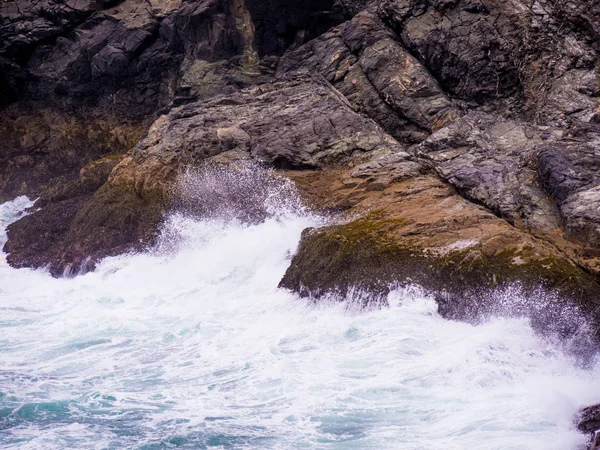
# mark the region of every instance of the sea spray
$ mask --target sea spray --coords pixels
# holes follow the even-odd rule
[[[581,405],[600,401],[600,367],[579,367],[575,357],[554,341],[537,336],[526,317],[491,317],[478,324],[455,322],[440,318],[435,301],[417,286],[394,290],[376,308],[364,308],[365,294],[315,303],[275,287],[289,264],[303,228],[323,223],[300,208],[282,208],[257,220],[229,213],[223,215],[179,209],[166,219],[160,245],[148,252],[104,259],[95,272],[69,279],[54,279],[44,272],[0,267],[0,447],[5,448],[271,448],[526,449],[575,449],[587,441],[573,426],[573,415]],[[27,202],[17,201],[2,205],[2,227],[18,217]]]

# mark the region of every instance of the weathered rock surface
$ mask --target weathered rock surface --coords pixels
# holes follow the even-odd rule
[[[600,318],[600,287],[595,278],[584,271],[552,244],[515,228],[486,209],[462,198],[451,186],[432,175],[409,154],[397,154],[393,157],[382,157],[347,171],[291,175],[301,190],[319,206],[330,209],[338,208],[347,211],[339,222],[320,229],[305,231],[297,253],[281,282],[282,286],[316,299],[329,294],[344,295],[361,290],[367,292],[385,295],[392,287],[414,283],[425,287],[437,298],[443,316],[464,320],[473,320],[491,312],[528,314],[534,317],[534,324],[545,330],[573,333],[579,325],[574,321],[560,320],[568,315],[568,302],[552,306],[531,300],[520,305],[499,305],[500,292],[517,284],[523,297],[541,297],[544,290],[558,294],[558,299],[572,299],[590,319],[597,322]],[[331,192],[326,197],[321,192]]]
[[[315,37],[346,18],[360,2],[327,1],[299,0],[292,4],[282,1],[265,2],[253,0],[213,0],[191,1],[172,0],[78,1],[37,0],[33,2],[13,0],[1,3],[0,57],[8,70],[3,71],[2,90],[10,95],[8,100],[26,98],[74,108],[82,104],[99,107],[120,117],[143,118],[166,106],[177,96],[189,96],[197,77],[207,76],[197,66],[202,66],[212,72],[211,64],[217,63],[217,73],[213,80],[215,93],[240,83],[253,83],[257,81],[242,74],[249,73],[259,76],[262,68],[268,70],[269,61],[262,65],[260,59],[281,55],[290,45],[298,44]],[[223,77],[223,66],[233,75]]]
[[[578,423],[578,427],[582,432],[591,434],[600,429],[600,405],[596,405],[585,408],[583,411],[580,418],[580,422]]]
[[[356,109],[374,119],[390,134],[401,141],[410,143],[420,141],[431,132],[459,116],[458,110],[438,85],[434,77],[396,40],[392,31],[384,25],[373,11],[363,11],[351,20],[284,56],[278,67],[278,75],[298,71],[319,72],[340,91],[344,94]]]
[[[78,179],[80,168],[92,161],[107,155],[122,154],[132,148],[145,132],[145,125],[136,122],[118,121],[111,119],[94,119],[78,114],[67,115],[48,108],[34,109],[13,105],[1,111],[3,115],[0,125],[0,202],[7,201],[19,195],[29,195],[32,199],[44,195],[51,195],[56,189]]]
[[[535,126],[520,122],[500,119],[478,112],[466,115],[411,149],[416,155],[430,160],[440,176],[455,187],[465,198],[483,205],[514,226],[546,240],[574,258],[586,269],[598,273],[598,207],[597,188],[599,184],[598,158],[600,131],[595,124],[569,130]]]
[[[543,183],[547,191],[555,198],[564,221],[565,230],[569,238],[579,242],[586,247],[598,248],[600,244],[600,199],[599,195],[600,181],[600,135],[597,128],[596,133],[582,132],[570,135],[567,139],[552,145],[547,145],[542,148],[539,158],[539,168]]]
[[[600,447],[600,405],[593,405],[582,410],[577,418],[577,426],[580,431],[590,436],[589,450],[598,450]]]
[[[598,4],[594,0],[553,2],[548,0],[456,0],[448,1],[426,0],[384,0],[379,3],[380,13],[400,37],[405,46],[433,73],[447,92],[464,100],[491,107],[503,104],[508,111],[520,112],[543,122],[567,126],[579,120],[588,121],[598,112],[598,79],[596,75],[598,56],[597,32]]]
[[[188,169],[249,160],[274,167],[295,182],[306,201],[334,215],[333,222],[320,230],[307,230],[281,285],[316,298],[332,292],[345,293],[356,288],[382,294],[395,284],[418,283],[435,293],[443,315],[467,320],[501,307],[497,292],[518,284],[525,295],[538,295],[540,285],[553,303],[543,303],[533,315],[539,327],[573,335],[562,317],[577,309],[599,331],[600,212],[600,3],[594,0],[238,0],[7,0],[0,4],[0,202],[22,194],[40,198],[35,212],[10,226],[6,248],[9,263],[18,267],[48,267],[55,276],[89,270],[103,257],[154,244],[164,213],[177,202],[176,182]],[[526,304],[516,308],[525,314],[537,306]],[[582,429],[585,433],[596,423],[592,417]]]
[[[243,90],[234,95],[217,97],[210,100],[187,104],[158,119],[152,126],[148,134],[111,172],[107,182],[90,198],[79,195],[81,189],[47,199],[46,207],[9,227],[8,260],[15,266],[49,266],[53,273],[60,274],[67,268],[72,271],[90,269],[99,257],[150,244],[157,231],[164,209],[169,202],[175,180],[190,166],[197,166],[207,161],[250,158],[280,168],[319,168],[340,165],[371,154],[394,154],[402,151],[402,147],[371,120],[356,113],[341,95],[323,80],[302,76]],[[53,239],[45,239],[44,248],[28,246],[33,224],[55,221],[61,224],[62,228],[48,228]],[[86,179],[95,179],[84,167],[80,174],[79,185],[86,185]]]
[[[471,113],[436,133],[419,145],[412,149],[415,153],[431,161],[439,174],[468,199],[484,205],[498,215],[513,224],[530,230],[549,232],[560,228],[560,219],[555,206],[547,196],[537,178],[536,156],[539,151],[536,147],[544,142],[552,142],[561,139],[561,130],[541,129],[523,123],[501,120],[484,113]]]

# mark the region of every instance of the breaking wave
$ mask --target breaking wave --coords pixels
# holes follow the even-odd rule
[[[556,341],[538,336],[525,316],[490,317],[479,325],[444,320],[438,313],[436,303],[416,286],[393,290],[379,308],[363,309],[364,299],[333,299],[315,305],[277,287],[305,227],[321,224],[324,219],[310,215],[296,199],[293,188],[263,172],[258,179],[249,173],[214,172],[206,179],[190,173],[182,186],[186,205],[166,219],[159,245],[145,253],[106,258],[93,273],[68,279],[54,279],[45,272],[11,268],[0,260],[0,447],[8,449],[87,448],[331,448],[458,449],[576,449],[587,440],[573,428],[573,415],[581,406],[600,401],[600,372],[596,362],[584,367]],[[0,206],[0,229],[18,218],[31,203],[23,197]],[[215,193],[216,186],[229,186],[227,194]]]

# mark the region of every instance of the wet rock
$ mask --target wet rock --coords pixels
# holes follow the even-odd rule
[[[356,113],[339,93],[322,80],[305,77],[294,77],[259,87],[243,90],[234,95],[217,97],[207,101],[187,104],[158,119],[152,126],[148,134],[111,172],[106,183],[82,204],[71,200],[63,206],[57,204],[73,198],[82,199],[80,192],[86,186],[96,186],[104,179],[113,160],[100,160],[82,168],[75,193],[56,195],[48,200],[44,208],[11,226],[6,250],[10,252],[9,261],[16,266],[32,266],[49,265],[52,273],[61,274],[66,270],[73,271],[89,270],[99,258],[151,244],[156,235],[162,215],[172,200],[174,182],[190,167],[198,167],[207,162],[227,162],[231,155],[236,159],[250,159],[281,168],[319,168],[339,165],[371,155],[392,156],[402,152],[402,147],[371,120]],[[31,240],[30,224],[43,222],[46,214],[55,215],[68,206],[69,213],[64,212],[65,224],[54,232],[54,245],[27,249],[27,235]],[[364,175],[378,169],[358,166]],[[417,165],[405,168],[415,174]],[[391,172],[392,177],[398,177],[398,168]]]
[[[294,72],[319,72],[341,92],[346,96],[356,110],[369,116],[382,125],[387,132],[401,141],[410,142],[420,141],[433,130],[441,127],[459,116],[459,112],[443,92],[433,77],[395,38],[393,32],[384,25],[373,11],[363,11],[351,20],[299,48],[284,55],[278,67],[278,75]]]
[[[597,56],[597,25],[592,25],[598,16],[598,3],[590,0],[557,2],[542,0],[533,2],[517,0],[513,1],[494,0],[484,1],[460,0],[446,1],[422,0],[382,0],[379,5],[380,13],[400,37],[402,42],[435,76],[445,91],[464,100],[486,106],[501,113],[523,114],[543,122],[567,127],[578,121],[590,121],[598,106],[596,68]]]
[[[68,263],[57,272],[56,262],[64,258],[61,254],[64,241],[70,238],[71,224],[85,208],[93,193],[106,182],[111,171],[123,157],[122,155],[113,155],[91,162],[81,169],[79,179],[63,185],[57,185],[35,204],[36,211],[22,218],[15,227],[11,226],[7,231],[9,239],[3,250],[8,253],[7,261],[15,267],[47,267],[55,275],[70,274],[70,268],[73,263],[84,267],[89,263],[88,270],[93,268],[94,257],[94,249],[87,247],[85,253],[68,255]],[[126,212],[115,207],[123,202],[126,197],[113,199],[113,212],[118,212],[120,217]],[[86,229],[89,238],[96,240],[108,238]],[[124,230],[107,230],[106,225],[101,231],[116,233]]]
[[[590,435],[590,441],[589,450],[597,450],[600,446],[600,435],[598,432],[600,429],[600,405],[594,405],[583,409],[577,418],[577,428],[583,433]]]
[[[107,155],[124,153],[135,145],[145,132],[145,125],[140,123],[98,119],[77,114],[64,115],[56,111],[44,108],[38,109],[24,108],[16,104],[4,110],[0,126],[1,151],[0,156],[0,201],[7,201],[19,195],[29,195],[32,199],[47,195],[52,191],[78,179],[80,169],[90,162]]]
[[[9,240],[5,245],[3,251],[8,253],[7,260],[13,267],[23,267],[44,268],[56,263],[58,257],[56,248],[60,247],[69,229],[72,220],[90,197],[78,195],[56,203],[45,205],[42,214],[34,214],[20,219],[18,225],[7,229],[7,233]],[[64,273],[55,272],[56,276]]]
[[[422,166],[415,173],[415,161],[405,157],[387,165],[384,159],[364,165],[361,169],[289,174],[300,190],[315,206],[330,211],[344,211],[331,225],[304,231],[296,254],[280,283],[280,287],[288,288],[317,302],[325,298],[343,299],[349,297],[368,305],[385,303],[386,295],[391,289],[402,286],[419,285],[435,298],[444,317],[475,322],[492,314],[524,316],[531,318],[533,326],[541,332],[560,336],[572,343],[572,350],[586,358],[592,353],[600,336],[597,332],[600,321],[600,286],[594,278],[554,245],[515,228],[486,209],[464,199],[450,185],[427,173],[427,167]],[[399,165],[405,168],[404,176],[388,177]]]

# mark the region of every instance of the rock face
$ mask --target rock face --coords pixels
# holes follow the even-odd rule
[[[600,184],[599,172],[600,164],[600,144],[597,134],[591,134],[582,133],[571,137],[565,142],[559,142],[553,145],[544,147],[540,154],[539,169],[545,188],[556,200],[565,224],[565,229],[569,237],[580,242],[587,247],[599,248],[598,231],[600,224],[598,191]]]
[[[396,32],[406,47],[424,63],[437,77],[443,87],[454,96],[483,105],[502,104],[546,123],[569,125],[578,120],[588,120],[598,112],[598,81],[596,71],[598,45],[597,36],[598,4],[592,0],[555,2],[544,0],[454,0],[448,1],[426,0],[382,0],[379,5],[380,13]]]
[[[35,1],[9,0],[0,4],[0,202],[22,194],[39,198],[36,211],[8,229],[8,262],[17,267],[48,267],[55,276],[91,270],[101,257],[142,249],[155,241],[164,213],[179,203],[176,182],[190,170],[245,161],[272,167],[294,182],[308,203],[333,215],[329,226],[306,231],[281,285],[313,298],[360,289],[384,295],[394,284],[419,283],[434,293],[445,316],[466,319],[498,309],[498,292],[519,286],[525,296],[544,290],[554,302],[548,313],[537,314],[539,325],[572,334],[557,318],[572,305],[599,330],[600,272],[600,8],[597,1],[503,0],[193,0]]]
[[[301,44],[348,18],[360,4],[341,1],[316,2],[311,0],[300,0],[290,4],[284,1],[222,0],[183,1],[177,0],[100,0],[37,0],[33,1],[9,0],[0,4],[0,107],[4,107],[0,124],[0,135],[4,138],[0,158],[0,200],[26,193],[35,196],[44,195],[47,187],[59,176],[69,181],[76,180],[79,169],[92,160],[108,154],[126,152],[143,136],[159,112],[167,112],[170,106],[225,93],[233,93],[244,87],[265,83],[272,77],[277,59],[289,46]],[[124,134],[117,130],[117,145],[107,146],[104,141],[112,139],[113,128],[126,127]],[[72,134],[89,135],[86,142],[73,144]],[[56,155],[57,149],[69,148],[73,156]],[[67,160],[67,164],[60,167],[57,161]]]
[[[153,245],[166,212],[181,205],[203,214],[211,201],[239,202],[242,189],[225,186],[218,196],[195,192],[183,201],[177,182],[192,171],[247,162],[274,167],[280,176],[293,180],[306,203],[331,215],[331,223],[317,230],[306,230],[280,286],[316,299],[333,294],[364,293],[363,301],[380,301],[393,286],[416,283],[433,293],[445,317],[470,321],[494,312],[530,315],[536,328],[581,340],[587,323],[600,339],[600,3],[595,0],[100,0],[8,0],[0,3],[0,202],[24,194],[38,199],[35,212],[10,225],[5,251],[14,267],[47,267],[54,276],[71,275],[93,269],[100,258]],[[588,433],[597,425],[596,409],[585,410],[581,430]],[[538,299],[507,304],[506,298]]]
[[[318,72],[347,97],[355,109],[374,119],[389,133],[401,142],[412,143],[421,141],[427,134],[458,117],[459,112],[442,90],[432,75],[396,40],[394,35],[373,11],[364,11],[345,23],[316,39],[285,55],[278,66],[278,75],[294,72]]]
[[[600,447],[600,433],[597,432],[600,430],[600,405],[595,405],[583,409],[579,415],[577,427],[583,433],[590,435],[590,441],[589,450],[598,450]]]
[[[83,168],[75,188],[46,200],[49,205],[9,228],[8,261],[15,266],[49,267],[54,274],[90,269],[99,257],[142,247],[152,242],[161,218],[159,211],[164,210],[172,199],[172,186],[187,167],[209,162],[251,158],[281,168],[317,168],[339,165],[373,154],[396,153],[403,148],[371,120],[356,113],[341,95],[324,81],[307,77],[295,77],[290,79],[239,91],[236,95],[216,97],[207,101],[187,104],[158,119],[152,126],[148,134],[110,173],[106,173],[96,189],[100,188],[92,197],[79,195],[88,178],[96,180],[100,176],[87,176],[88,168]],[[32,226],[58,221],[62,229],[48,229],[51,236],[44,240],[43,248],[29,246]],[[102,160],[91,164],[99,168]]]
[[[343,297],[349,294],[369,293],[365,301],[372,301],[374,294],[381,294],[381,299],[395,286],[415,283],[425,287],[437,298],[440,313],[446,317],[463,320],[475,320],[491,313],[531,315],[534,325],[547,332],[551,330],[570,335],[577,332],[579,324],[574,316],[566,319],[572,309],[564,299],[576,300],[580,314],[597,323],[600,318],[598,307],[600,291],[595,277],[582,270],[552,243],[534,237],[459,195],[451,186],[430,174],[409,155],[396,154],[392,157],[381,157],[343,173],[317,173],[292,176],[300,188],[310,196],[310,187],[324,183],[317,192],[327,189],[332,194],[326,198],[315,197],[315,202],[329,208],[345,208],[345,219],[317,230],[311,229],[304,232],[298,250],[280,285],[315,299],[332,294]],[[518,304],[499,304],[502,293],[517,283],[517,294],[528,300]],[[543,299],[544,292],[553,292],[557,299]]]
[[[19,105],[13,105],[4,109],[0,126],[0,201],[4,202],[22,194],[26,194],[34,198],[46,193],[50,196],[56,189],[77,179],[81,168],[93,160],[110,155],[121,154],[132,148],[145,133],[145,127],[139,124],[106,119],[87,120],[81,115],[67,116],[48,108],[24,108]]]

